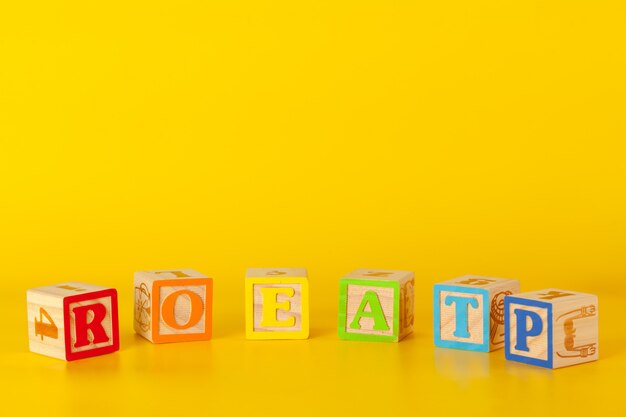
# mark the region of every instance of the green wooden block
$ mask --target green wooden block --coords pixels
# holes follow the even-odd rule
[[[397,342],[412,332],[413,325],[414,299],[414,273],[407,271],[359,269],[340,279],[339,300],[338,334],[341,339],[367,341],[378,341]]]

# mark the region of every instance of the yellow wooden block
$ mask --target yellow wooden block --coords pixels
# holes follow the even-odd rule
[[[253,268],[247,270],[245,282],[246,334],[247,339],[307,339],[309,335],[309,298],[307,270],[302,268]]]

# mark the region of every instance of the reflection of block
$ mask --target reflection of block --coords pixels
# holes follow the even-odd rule
[[[113,352],[119,350],[119,338],[117,293],[115,289],[80,283],[71,282],[51,286],[29,289],[27,293],[28,327],[30,351],[69,361]]]
[[[135,297],[134,327],[136,332],[154,343],[178,342],[204,340],[210,340],[212,332],[212,279],[196,271],[189,269],[165,270],[136,272],[134,277]]]
[[[397,342],[413,331],[414,296],[414,276],[413,272],[403,271],[364,269],[357,269],[340,280],[340,289],[338,327],[338,334],[340,338],[350,340],[379,341],[386,341]]]
[[[434,285],[434,340],[436,346],[486,352],[504,347],[504,296],[519,293],[519,280],[496,278],[467,275]]]
[[[300,268],[253,268],[247,270],[245,283],[246,337],[250,339],[307,339],[309,335],[308,280],[306,269]]]
[[[555,289],[542,290],[505,297],[505,322],[506,336],[505,353],[506,359],[549,368],[557,368],[598,360],[598,299],[595,295]]]

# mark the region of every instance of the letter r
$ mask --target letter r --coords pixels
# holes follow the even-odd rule
[[[80,306],[71,309],[75,317],[75,323],[76,341],[74,345],[75,348],[86,346],[92,343],[95,344],[109,341],[109,338],[102,324],[102,322],[106,317],[107,312],[104,304],[98,303],[90,305]],[[88,320],[88,312],[92,312],[93,317],[89,322]],[[89,341],[89,332],[91,332],[93,336],[93,340]]]

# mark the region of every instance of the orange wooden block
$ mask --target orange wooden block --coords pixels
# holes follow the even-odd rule
[[[134,329],[137,333],[154,343],[180,342],[204,340],[210,340],[212,333],[212,278],[190,269],[136,272],[134,277],[135,295]]]

